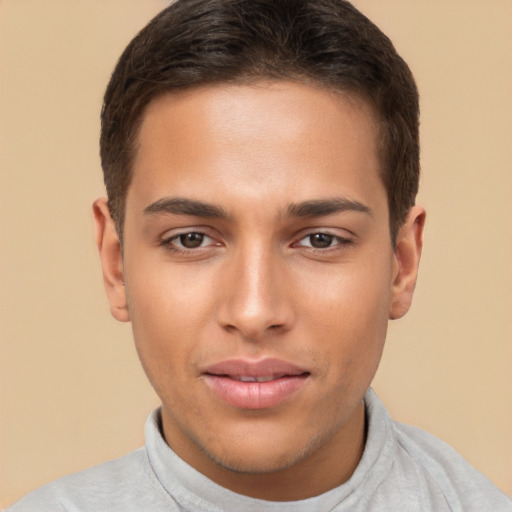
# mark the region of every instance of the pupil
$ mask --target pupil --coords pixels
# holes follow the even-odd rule
[[[312,246],[312,247],[319,248],[325,248],[329,247],[332,243],[334,237],[331,235],[326,234],[322,233],[316,233],[318,234],[311,235],[310,238],[310,242]]]
[[[190,249],[199,247],[202,243],[204,236],[200,233],[188,233],[186,234],[180,235],[180,241],[183,246]]]

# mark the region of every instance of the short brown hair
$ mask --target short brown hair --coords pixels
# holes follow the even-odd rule
[[[410,208],[414,204],[419,182],[419,117],[418,92],[411,72],[390,41],[371,21],[345,0],[177,0],[155,17],[128,45],[119,60],[106,90],[102,112],[101,157],[110,210],[121,240],[127,191],[130,184],[138,130],[146,107],[153,99],[164,93],[202,85],[226,82],[244,82],[260,79],[286,79],[314,84],[359,95],[371,104],[375,111],[380,128],[379,144],[382,164],[382,179],[387,191],[390,217],[390,233],[393,241]]]

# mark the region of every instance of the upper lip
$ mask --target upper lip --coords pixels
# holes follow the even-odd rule
[[[260,360],[238,359],[229,359],[206,367],[202,373],[207,374],[221,376],[242,377],[262,377],[273,376],[274,378],[288,376],[297,376],[310,373],[307,370],[293,363],[283,360],[272,358],[266,358]]]

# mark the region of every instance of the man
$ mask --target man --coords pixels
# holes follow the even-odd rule
[[[101,153],[108,199],[94,202],[97,239],[111,311],[116,320],[132,322],[135,342],[143,366],[163,405],[146,424],[146,447],[125,457],[51,483],[13,506],[11,511],[49,510],[212,510],[498,511],[512,510],[510,501],[446,445],[418,429],[393,423],[370,387],[382,353],[388,320],[403,316],[410,306],[417,275],[425,213],[415,202],[419,171],[417,90],[409,70],[388,39],[350,4],[341,0],[178,0],[154,19],[128,46],[118,64],[107,89],[102,117]]]

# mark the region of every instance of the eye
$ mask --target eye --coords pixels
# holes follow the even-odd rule
[[[296,246],[309,248],[316,249],[327,249],[332,248],[336,246],[342,246],[339,248],[349,245],[353,242],[351,240],[346,238],[328,233],[322,232],[314,232],[316,233],[311,233],[301,239],[297,242]]]
[[[315,248],[326,248],[332,246],[333,242],[337,242],[334,236],[324,233],[316,233],[304,238],[310,243],[306,244]]]
[[[206,238],[205,234],[194,232],[190,233],[180,234],[177,238],[182,246],[188,249],[193,249],[201,246]]]
[[[176,250],[191,250],[207,246],[214,245],[215,243],[213,239],[205,234],[200,232],[189,232],[178,234],[164,240],[163,243],[169,247]]]

